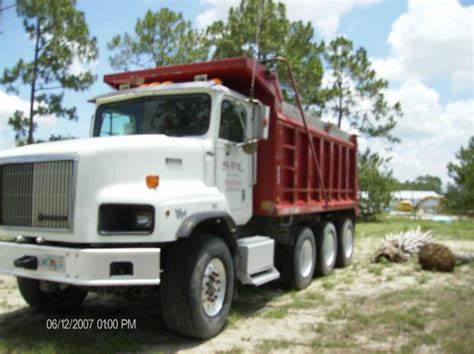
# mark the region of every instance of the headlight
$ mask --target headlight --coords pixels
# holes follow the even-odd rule
[[[154,207],[147,205],[119,204],[104,204],[100,206],[99,213],[99,232],[102,234],[150,234],[154,228]]]
[[[153,222],[153,212],[151,211],[147,211],[145,212],[140,212],[136,214],[135,223],[136,226],[141,229],[149,229],[151,226]]]

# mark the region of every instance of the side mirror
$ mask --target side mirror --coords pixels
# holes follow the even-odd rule
[[[270,108],[262,104],[257,100],[252,100],[248,101],[251,105],[252,115],[249,123],[248,124],[248,128],[245,141],[241,143],[230,143],[226,144],[226,155],[230,154],[233,150],[241,148],[247,154],[254,154],[258,149],[258,141],[268,139],[270,116]],[[248,130],[252,130],[249,133]]]
[[[264,140],[268,139],[269,128],[270,118],[270,109],[268,106],[264,105],[257,101],[253,105],[253,117],[252,121],[253,123],[252,136],[252,140]]]
[[[256,152],[258,148],[258,140],[254,139],[253,139],[240,143],[230,143],[226,145],[226,155],[229,155],[233,150],[241,148],[247,154],[252,154]]]
[[[255,153],[258,149],[258,140],[249,140],[242,146],[243,152],[250,155]]]

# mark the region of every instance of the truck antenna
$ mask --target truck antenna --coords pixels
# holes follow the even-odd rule
[[[259,3],[257,22],[256,36],[255,41],[255,46],[256,50],[252,73],[251,81],[250,94],[250,99],[254,99],[255,89],[255,80],[257,63],[259,59],[260,51],[259,39],[261,27],[262,17],[263,8],[264,2],[266,0],[260,0]]]

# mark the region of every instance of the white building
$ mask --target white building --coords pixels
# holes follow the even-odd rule
[[[435,213],[438,211],[442,197],[442,196],[437,193],[433,191],[402,190],[392,193],[392,206],[396,206],[402,202],[406,203],[410,203],[413,208],[418,206],[418,210],[427,213]]]

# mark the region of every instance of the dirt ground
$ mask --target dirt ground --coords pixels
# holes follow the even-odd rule
[[[316,278],[310,287],[301,292],[287,291],[274,284],[260,288],[239,287],[239,295],[234,304],[227,327],[219,336],[207,341],[193,341],[171,334],[165,330],[153,298],[148,293],[145,300],[140,296],[132,300],[128,297],[90,295],[82,311],[65,318],[88,318],[97,319],[116,318],[136,319],[137,329],[102,330],[98,331],[47,330],[46,323],[48,319],[64,317],[37,313],[29,309],[19,295],[14,277],[0,276],[0,351],[11,352],[84,352],[182,352],[199,353],[222,352],[287,352],[291,353],[336,352],[410,352],[427,353],[450,352],[469,352],[474,346],[472,336],[474,329],[474,266],[470,264],[458,266],[454,273],[437,273],[421,271],[415,259],[404,264],[372,264],[371,257],[380,244],[381,237],[357,237],[354,264],[347,269],[338,269],[328,277]],[[474,240],[441,240],[456,252],[474,252]]]

